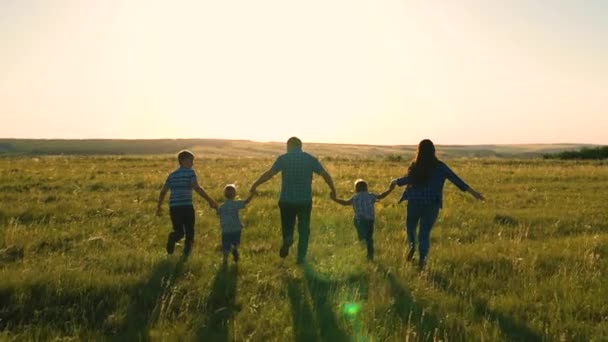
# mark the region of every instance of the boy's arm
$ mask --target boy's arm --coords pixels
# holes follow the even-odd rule
[[[200,185],[197,182],[193,184],[193,190],[195,191],[208,202],[209,206],[214,209],[217,209],[218,207],[217,203],[208,195]]]
[[[161,212],[161,206],[165,196],[169,189],[168,185],[165,184],[162,189],[161,189],[157,206],[156,211],[156,215],[159,216],[160,216]]]
[[[352,205],[352,198],[348,199],[349,200],[338,199],[336,196],[335,192],[333,192],[330,194],[330,198],[337,203],[342,205],[347,206]]]
[[[390,184],[388,189],[384,192],[380,194],[375,195],[376,197],[376,199],[380,200],[384,198],[390,194],[392,192],[396,185],[396,181],[394,179]]]

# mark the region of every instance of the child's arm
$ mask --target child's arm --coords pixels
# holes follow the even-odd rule
[[[215,209],[219,208],[216,202],[208,195],[201,186],[197,182],[193,184],[193,190],[197,192],[200,196],[206,200],[211,208]]]
[[[336,196],[335,192],[331,192],[330,194],[330,198],[337,203],[342,205],[347,206],[352,205],[352,198],[347,200],[339,199]]]
[[[397,185],[395,180],[392,180],[390,184],[388,189],[384,192],[380,194],[376,195],[376,199],[380,200],[384,198],[390,194],[392,192],[396,185]]]
[[[165,196],[169,189],[169,186],[165,184],[162,189],[161,189],[157,206],[156,211],[156,215],[159,216],[160,216],[161,212],[161,206]]]

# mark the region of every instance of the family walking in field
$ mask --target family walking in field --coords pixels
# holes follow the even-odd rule
[[[310,220],[312,208],[312,185],[313,173],[321,176],[329,188],[331,199],[339,204],[353,207],[354,215],[353,222],[360,240],[365,241],[367,248],[367,259],[372,260],[374,256],[373,234],[375,217],[374,203],[384,198],[397,186],[406,186],[399,202],[408,201],[405,221],[408,245],[407,260],[413,260],[417,242],[419,251],[418,266],[423,268],[427,260],[430,244],[430,233],[442,206],[442,193],[445,180],[449,180],[461,190],[469,193],[477,199],[484,200],[483,196],[474,190],[461,179],[444,163],[437,159],[434,144],[429,140],[422,140],[418,146],[416,157],[409,167],[405,176],[392,180],[386,190],[380,194],[370,193],[366,181],[358,178],[355,182],[355,193],[350,199],[341,199],[337,197],[336,190],[331,176],[316,158],[302,150],[302,142],[296,136],[287,140],[287,152],[276,159],[273,165],[252,184],[248,197],[244,200],[236,200],[236,187],[230,183],[224,187],[225,202],[219,206],[203,189],[199,184],[193,168],[194,155],[188,151],[183,151],[178,154],[179,167],[169,175],[160,193],[157,210],[159,216],[166,192],[170,191],[169,208],[173,231],[169,234],[166,247],[167,253],[173,254],[176,242],[186,237],[183,252],[186,257],[191,253],[194,236],[195,217],[192,199],[192,191],[196,192],[207,201],[210,207],[216,210],[219,217],[222,236],[222,249],[225,263],[231,252],[236,263],[239,259],[239,248],[242,225],[239,216],[239,211],[247,205],[256,193],[257,188],[281,172],[281,187],[278,205],[280,212],[281,228],[283,241],[279,251],[280,258],[286,258],[294,241],[294,232],[297,220],[298,238],[296,263],[300,264],[305,263],[310,233]]]

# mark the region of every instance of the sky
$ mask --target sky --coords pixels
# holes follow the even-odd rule
[[[292,135],[309,142],[369,144],[414,144],[426,137],[443,144],[608,143],[608,0],[552,0],[548,1],[498,0],[264,0],[180,1],[130,0],[0,0],[0,138],[206,138],[284,141]]]

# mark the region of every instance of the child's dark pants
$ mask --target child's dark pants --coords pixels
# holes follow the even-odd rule
[[[373,259],[374,252],[373,241],[374,220],[367,219],[362,217],[355,217],[354,222],[358,235],[359,240],[366,242],[367,246],[367,255],[368,259]]]
[[[191,251],[194,237],[194,229],[195,219],[194,208],[191,206],[182,206],[178,207],[170,207],[170,215],[173,227],[173,231],[168,235],[169,243],[174,244],[180,240],[185,236],[185,243],[183,252],[185,256],[189,255]]]

